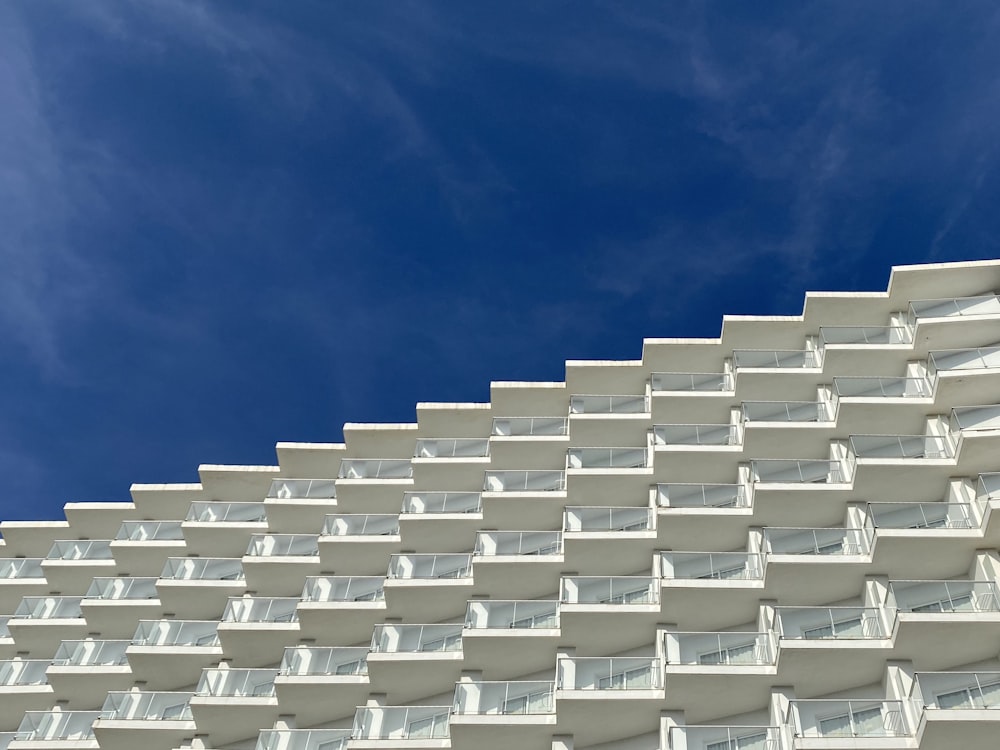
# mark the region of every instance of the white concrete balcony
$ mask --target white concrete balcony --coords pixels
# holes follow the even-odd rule
[[[339,729],[282,729],[278,730],[268,730],[260,732],[255,750],[346,750],[351,736],[351,730]]]
[[[827,403],[822,401],[743,401],[741,407],[741,416],[745,423],[805,424],[814,423],[829,423],[833,421],[833,416]]]
[[[905,326],[821,326],[819,330],[819,340],[824,347],[832,345],[837,346],[906,346],[912,344],[913,339],[911,329]]]
[[[735,349],[733,353],[733,364],[738,371],[749,370],[798,370],[822,367],[822,357],[819,351],[810,349],[802,350]]]
[[[326,515],[321,536],[344,537],[372,537],[399,536],[399,516],[395,514],[363,514],[337,515]]]
[[[547,438],[567,436],[568,432],[568,419],[564,417],[498,417],[493,419],[491,434],[494,437],[543,437]]]
[[[436,438],[432,439],[424,438],[416,441],[413,459],[457,459],[488,458],[490,454],[490,442],[488,438]]]
[[[839,376],[833,378],[833,391],[839,401],[846,399],[862,401],[893,399],[927,399],[933,397],[934,389],[933,383],[923,377],[886,377],[864,376]]]
[[[472,554],[454,553],[437,554],[418,553],[393,555],[390,559],[385,586],[387,612],[419,621],[438,619],[447,614],[458,614],[474,585]]]
[[[261,533],[269,530],[266,506],[259,502],[208,502],[196,501],[191,504],[182,528],[188,548],[191,553],[215,555],[229,557],[238,557],[244,553],[253,533]]]
[[[743,451],[743,425],[730,423],[726,424],[658,424],[653,426],[652,433],[656,480],[675,479],[681,481],[702,480],[724,482],[736,473],[736,464]]]
[[[874,530],[871,526],[864,528],[790,528],[768,527],[763,530],[764,550],[769,556],[768,563],[779,562],[776,558],[808,556],[831,556],[837,558],[870,557],[874,536]]]
[[[678,393],[703,395],[710,394],[719,394],[732,395],[734,388],[734,381],[730,373],[681,373],[653,372],[651,376],[651,389],[654,394],[668,392],[674,394]]]
[[[132,642],[128,640],[78,640],[74,641],[62,641],[52,660],[51,665],[58,668],[75,667],[119,667],[128,665],[126,650]]]
[[[675,509],[683,514],[693,513],[712,512],[716,509],[730,510],[735,509],[748,509],[750,504],[746,486],[742,484],[663,483],[658,483],[656,487],[656,502],[658,507],[663,508]]]
[[[662,612],[663,621],[675,623],[681,630],[719,630],[735,623],[751,621],[757,617],[759,598],[763,595],[765,555],[755,552],[741,552],[663,551],[657,556],[662,586],[670,594],[663,597]]]
[[[379,624],[374,631],[368,665],[373,684],[385,686],[392,702],[408,702],[451,689],[464,669],[462,647],[462,623],[426,625]]]
[[[569,412],[571,416],[587,415],[591,416],[648,415],[649,411],[649,399],[644,395],[583,395],[572,395],[570,401]]]
[[[563,552],[562,531],[482,531],[477,533],[473,556],[475,562],[476,584],[477,590],[484,590],[499,598],[531,598],[549,593],[558,587],[560,572],[563,566]]]
[[[103,694],[112,691],[126,690],[132,686],[134,678],[126,654],[131,641],[123,640],[77,640],[61,642],[46,675],[54,693],[54,700],[71,709],[92,707],[95,694]]]
[[[46,671],[50,664],[48,660],[14,659],[0,661],[0,718],[4,725],[12,726],[11,722],[16,722],[25,711],[45,709],[54,703],[52,686],[48,684]]]
[[[313,638],[318,644],[348,646],[370,639],[373,627],[386,618],[386,605],[384,589],[385,577],[381,576],[320,576],[307,578],[302,593],[302,600],[298,607],[300,638]]]
[[[921,747],[954,747],[957,737],[963,747],[988,747],[995,743],[997,723],[1000,717],[1000,672],[992,671],[959,671],[955,672],[917,672],[912,694],[918,706],[923,706],[920,729]]]
[[[958,298],[915,300],[910,302],[908,309],[908,318],[914,323],[926,318],[956,318],[990,316],[1000,316],[1000,298],[996,295],[982,295],[978,296]]]
[[[886,639],[889,635],[883,612],[880,608],[859,606],[811,607],[780,606],[775,608],[775,625],[783,648],[792,646],[785,641],[808,642],[806,641],[869,641]]]
[[[397,748],[429,749],[449,747],[451,706],[422,706],[361,706],[356,711],[350,747],[362,750],[393,750]]]
[[[684,552],[661,552],[660,557],[660,568],[662,577],[666,580],[674,582],[689,581],[697,581],[699,586],[706,585],[722,584],[728,587],[736,582],[761,582],[764,575],[764,556],[758,553],[736,552],[704,552],[686,551]]]
[[[928,363],[930,372],[935,374],[957,372],[974,372],[1000,369],[1000,346],[988,346],[986,347],[976,347],[933,351],[928,354]]]
[[[450,719],[452,743],[456,746],[468,746],[490,750],[515,747],[539,747],[549,739],[556,723],[556,708],[552,681],[462,681],[455,686],[454,711]]]
[[[86,598],[106,601],[141,600],[157,599],[158,594],[155,583],[159,580],[155,577],[133,577],[101,578],[94,578],[86,593]]]
[[[889,531],[932,529],[939,530],[958,530],[965,531],[979,528],[980,524],[979,512],[977,506],[971,503],[939,502],[923,502],[911,503],[897,502],[889,503],[877,502],[868,504],[868,514],[875,526],[880,540]]]
[[[527,468],[542,468],[558,464],[562,461],[569,438],[568,431],[568,417],[504,417],[494,419],[491,432],[491,452],[494,466],[521,466]]]
[[[128,691],[109,693],[103,705],[99,719],[93,723],[93,731],[102,749],[131,750],[138,746],[149,748],[175,748],[187,737],[192,737],[196,730],[190,707],[191,692]]]
[[[785,742],[785,733],[783,727],[762,726],[712,725],[708,726],[689,725],[669,727],[667,746],[664,750],[790,750],[789,744]]]
[[[503,470],[485,472],[483,491],[490,493],[532,493],[565,492],[565,472],[561,470]]]
[[[645,435],[650,419],[650,401],[646,395],[573,395],[570,399],[569,410],[570,430],[576,444],[582,446],[599,445],[638,445],[646,442]],[[534,463],[521,466],[539,466]]]
[[[597,574],[625,574],[648,566],[656,546],[657,533],[654,511],[648,507],[622,507],[568,506],[564,512],[562,525],[564,530],[563,568],[582,575]]]
[[[181,555],[187,550],[181,521],[146,521],[126,521],[122,523],[114,539],[109,545],[118,569],[131,575],[154,576],[159,573],[168,557]]]
[[[777,660],[777,640],[772,632],[743,632],[735,631],[713,632],[670,632],[663,633],[665,666],[669,674],[715,674],[724,673],[743,674],[749,672],[759,674],[772,673],[760,667],[773,667]]]
[[[962,433],[991,431],[1000,430],[1000,405],[983,405],[959,407],[953,408],[950,415],[950,426],[952,431]]]
[[[908,325],[915,326],[915,340],[914,351],[918,353],[926,346],[946,342],[948,346],[956,348],[974,347],[992,343],[996,340],[996,323],[1000,318],[1000,298],[992,294],[944,299],[911,300],[906,316]]]
[[[222,619],[222,623],[267,624],[283,624],[297,622],[296,607],[300,600],[296,597],[254,597],[229,598]]]
[[[603,650],[617,652],[646,645],[660,614],[660,592],[659,579],[651,576],[563,576],[560,588],[560,627],[563,643],[570,643],[583,652]]]
[[[759,459],[750,461],[752,481],[756,484],[781,485],[850,485],[851,474],[846,463],[838,460],[814,459]]]
[[[943,435],[850,435],[851,454],[860,462],[875,464],[886,464],[890,462],[924,460],[952,463],[955,456],[955,447],[951,437]]]
[[[54,542],[45,559],[40,563],[52,590],[67,591],[84,590],[94,576],[114,574],[116,566],[110,547],[110,540],[61,540]]]
[[[8,627],[8,623],[12,616],[10,615],[0,615],[0,657],[5,658],[14,655],[14,644]]]
[[[49,561],[62,561],[66,562],[87,560],[91,561],[112,560],[112,554],[109,546],[111,540],[61,540],[53,543],[46,558]]]
[[[83,597],[75,596],[30,596],[22,599],[7,624],[8,629],[17,646],[17,651],[21,653],[47,655],[53,653],[61,641],[81,638],[87,634],[87,625],[80,606]]]
[[[338,479],[343,480],[366,480],[399,481],[407,482],[413,478],[411,459],[388,459],[376,458],[366,459],[359,458],[355,459],[342,459]]]
[[[782,600],[788,599],[808,604],[841,600],[854,594],[861,585],[862,576],[872,560],[874,529],[869,522],[862,528],[790,528],[768,527],[763,530],[763,547],[766,557],[768,591]],[[836,574],[831,573],[830,565],[849,566]]]
[[[939,581],[895,580],[890,583],[885,607],[896,611],[900,617],[926,616],[943,617],[967,616],[984,613],[1000,613],[1000,599],[996,582],[990,581],[958,580]]]
[[[370,575],[384,571],[387,557],[400,551],[401,542],[399,514],[339,514],[326,516],[318,542],[321,567],[327,570],[334,570],[346,574]]]
[[[559,699],[584,697],[566,695],[580,691],[608,693],[601,698],[606,699],[641,697],[626,695],[632,691],[663,691],[662,664],[658,659],[647,657],[562,657],[557,660],[557,678],[556,683]]]
[[[571,448],[567,451],[566,464],[567,471],[575,471],[598,470],[606,473],[624,470],[645,469],[650,467],[649,454],[646,448],[626,447],[592,447],[588,448]]]
[[[364,703],[371,688],[368,672],[369,647],[337,647],[297,646],[285,648],[275,685],[279,706],[294,706],[297,723],[312,725],[353,716],[356,705]]]
[[[810,700],[791,700],[786,721],[792,728],[796,748],[807,750],[814,748],[848,748],[867,747],[890,748],[909,748],[914,746],[915,726],[911,717],[913,710],[909,702],[894,700],[853,700],[814,699]]]
[[[654,446],[658,449],[663,448],[732,448],[740,446],[741,436],[738,424],[664,424],[653,426],[653,433]]]
[[[555,600],[473,600],[468,602],[463,632],[463,650],[465,663],[504,679],[511,678],[536,671],[539,664],[550,663],[554,657],[556,645],[560,639],[560,603]]]
[[[257,528],[259,524],[266,524],[267,520],[266,506],[258,502],[202,502],[198,501],[192,503],[186,518],[186,523],[225,524],[251,524],[250,528]]]
[[[41,566],[42,558],[8,558],[0,560],[0,611],[9,612],[15,608],[22,597],[47,593],[49,589],[44,571]]]
[[[259,730],[273,725],[279,714],[278,700],[275,691],[275,680],[278,673],[276,669],[211,668],[203,671],[194,695],[190,700],[190,709],[200,734],[207,734],[211,743],[218,746],[256,735]]]
[[[263,534],[252,536],[242,561],[248,589],[263,595],[289,595],[300,590],[302,580],[307,576],[319,573],[321,569],[321,561],[319,555],[319,537],[315,534]]]
[[[184,558],[168,558],[157,582],[159,597],[165,611],[171,612],[183,619],[205,619],[219,616],[222,603],[226,598],[243,594],[247,587],[241,558],[188,557]]]
[[[402,507],[398,517],[401,537],[420,540],[420,547],[441,552],[460,552],[468,549],[468,541],[483,524],[482,501],[480,492],[419,491],[404,493]]]
[[[373,634],[371,650],[372,655],[403,654],[430,654],[446,652],[451,653],[462,652],[462,623],[448,624],[413,625],[393,624],[382,624],[376,627]]]
[[[655,531],[655,516],[651,508],[583,506],[566,506],[563,518],[563,533],[575,536],[593,535],[604,538],[604,537]]]
[[[143,674],[150,688],[163,690],[172,689],[193,683],[191,676],[199,674],[202,669],[219,662],[224,653],[217,632],[219,624],[216,620],[155,620],[140,622],[127,653],[129,662],[137,674]]]
[[[81,604],[81,610],[91,629],[109,638],[126,638],[132,635],[139,620],[161,617],[163,609],[158,598],[157,577],[137,577],[132,578],[94,578]]]
[[[297,637],[300,631],[297,608],[300,602],[299,597],[255,597],[230,598],[218,628],[218,635],[225,653],[237,663],[255,667],[273,663],[275,654],[286,644]]]
[[[116,536],[114,541],[144,542],[169,541],[184,540],[181,520],[175,521],[127,521],[123,522]]]
[[[473,490],[479,488],[483,469],[490,465],[490,438],[456,438],[428,439],[424,438],[416,441],[412,463],[414,480],[420,486],[445,487],[457,490],[466,489]]]
[[[101,717],[101,711],[69,711],[51,710],[49,711],[29,711],[25,713],[13,739],[7,747],[11,750],[42,750],[46,748],[66,748],[75,750],[79,748],[100,748],[93,731],[93,723]]]
[[[266,500],[291,501],[301,501],[305,500],[320,501],[325,504],[336,499],[336,484],[334,479],[310,479],[276,478],[272,482],[266,496]]]
[[[485,472],[483,488],[483,525],[490,528],[515,528],[527,526],[538,528],[553,528],[557,526],[566,500],[566,472],[562,470],[540,469],[521,470],[492,470]]]

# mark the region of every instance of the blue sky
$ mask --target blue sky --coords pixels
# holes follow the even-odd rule
[[[344,421],[413,421],[416,401],[487,401],[490,380],[562,380],[564,359],[637,359],[643,336],[717,336],[723,314],[798,314],[805,290],[884,290],[891,264],[998,257],[1000,238],[1000,11],[993,2],[651,3],[370,2],[218,3],[173,0],[58,2],[0,1],[0,411],[0,518],[55,518],[66,501],[127,500],[131,482],[196,481],[199,463],[271,464],[276,440],[339,441]]]

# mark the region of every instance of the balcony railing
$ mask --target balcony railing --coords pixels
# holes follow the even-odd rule
[[[94,739],[92,723],[101,717],[101,711],[26,711],[14,737],[16,741],[36,742],[73,741],[81,742]]]
[[[878,502],[868,504],[868,513],[877,528],[886,529],[969,529],[979,527],[972,505],[967,503],[928,502],[924,503],[888,503]]]
[[[833,421],[825,403],[810,401],[744,401],[742,405],[742,415],[745,422],[780,422],[809,423],[828,422]]]
[[[465,628],[472,629],[525,630],[559,628],[559,602],[552,600],[474,600],[468,602],[465,624]]]
[[[950,613],[973,612],[1000,612],[1000,598],[998,594],[997,584],[991,581],[951,580],[947,581],[891,581],[886,605],[902,613]]]
[[[153,620],[140,622],[132,641],[132,645],[143,646],[186,647],[214,647],[219,645],[217,630],[218,622],[214,621],[180,620]]]
[[[15,610],[13,619],[33,619],[37,620],[54,619],[71,619],[82,618],[81,602],[83,597],[75,596],[45,596],[41,597],[24,597]]]
[[[653,513],[650,508],[569,506],[564,510],[563,532],[585,533],[638,532],[653,530]]]
[[[255,750],[346,750],[351,736],[351,730],[345,729],[284,729],[280,730],[264,730],[259,733]]]
[[[664,634],[664,651],[667,665],[702,666],[766,666],[776,664],[777,650],[773,634],[769,632],[685,632],[671,633]]]
[[[681,508],[745,508],[749,506],[745,486],[741,484],[700,484],[666,483],[657,485],[657,503],[660,507]]]
[[[147,721],[191,721],[192,717],[189,702],[194,693],[187,692],[131,692],[109,692],[101,711],[101,719],[120,721],[126,720]]]
[[[149,577],[124,577],[106,578],[94,578],[86,593],[86,598],[90,599],[113,600],[146,600],[155,599],[159,596],[156,587],[157,578]]]
[[[553,683],[549,681],[477,682],[460,682],[456,684],[454,711],[455,715],[543,715],[555,713],[555,705]]]
[[[248,557],[290,557],[299,556],[310,557],[319,555],[318,535],[296,534],[265,534],[252,536],[246,552]]]
[[[390,536],[399,534],[399,517],[395,514],[359,514],[355,515],[326,515],[321,536]]]
[[[87,560],[107,560],[114,559],[110,547],[110,540],[66,540],[54,542],[47,556],[47,560],[62,560],[66,561]]]
[[[733,390],[732,378],[728,374],[722,373],[651,373],[651,391],[659,392],[728,392]]]
[[[739,431],[737,426],[733,424],[669,424],[665,425],[654,425],[653,430],[654,444],[660,446],[682,445],[689,446],[731,446],[739,444]]]
[[[950,420],[952,430],[959,430],[963,432],[972,431],[1000,430],[1000,405],[981,405],[956,408],[952,409]]]
[[[116,541],[133,541],[137,542],[148,541],[183,540],[183,533],[180,521],[124,521],[116,534]]]
[[[977,481],[977,501],[986,501],[1000,497],[1000,473],[992,472],[980,474]]]
[[[567,604],[599,604],[617,606],[645,605],[659,603],[659,589],[657,580],[651,577],[637,576],[571,576],[562,578],[561,601]]]
[[[858,398],[930,398],[933,394],[933,384],[925,378],[901,377],[846,376],[838,376],[833,378],[833,384],[836,395],[841,398],[853,397]]]
[[[237,558],[168,558],[160,577],[167,580],[208,581],[242,581],[245,577],[243,572],[241,560]]]
[[[535,492],[562,491],[566,488],[564,471],[542,470],[510,470],[506,471],[485,471],[484,491],[491,492]]]
[[[306,578],[302,594],[302,600],[306,602],[379,602],[384,601],[384,593],[383,589],[385,578],[381,576],[319,576]]]
[[[776,625],[780,638],[792,640],[844,640],[879,639],[887,637],[881,618],[879,609],[870,607],[787,607],[776,607]]]
[[[990,346],[965,349],[945,350],[930,352],[928,356],[932,371],[937,373],[955,371],[992,369],[1000,367],[1000,346]]]
[[[975,672],[928,672],[915,674],[923,707],[930,709],[956,710],[963,709],[1000,709],[1000,671],[977,671]]]
[[[567,469],[624,469],[645,468],[649,466],[648,451],[644,448],[624,447],[570,448],[567,452]]]
[[[462,650],[462,623],[454,624],[414,625],[381,624],[376,626],[373,635],[371,650],[376,653],[415,653],[456,652]]]
[[[850,440],[853,453],[858,459],[876,458],[899,459],[945,459],[954,457],[954,448],[947,437],[931,435],[851,435]]]
[[[267,522],[266,508],[261,502],[199,502],[191,503],[186,519],[191,522],[214,523],[254,523]]]
[[[860,345],[885,345],[908,344],[912,342],[912,337],[909,329],[904,326],[820,326],[820,340],[825,345],[837,344]]]
[[[567,434],[568,428],[568,420],[564,417],[505,417],[503,418],[494,418],[492,428],[492,435],[501,437],[512,436],[522,437],[537,436],[562,436]]]
[[[290,623],[299,621],[296,608],[301,599],[293,597],[243,597],[229,599],[222,618],[222,622],[249,623]]]
[[[762,580],[764,573],[764,556],[758,553],[732,552],[662,552],[660,556],[661,562],[661,574],[664,579],[683,580]]]
[[[126,650],[131,641],[123,640],[73,640],[71,641],[62,641],[56,652],[52,662],[53,666],[76,667],[107,666],[119,666],[127,664]]]
[[[654,658],[644,657],[614,657],[610,658],[594,657],[565,657],[557,660],[557,687],[561,690],[596,690],[603,691],[626,690],[657,690],[662,686],[660,661]]]
[[[381,480],[402,479],[412,479],[412,468],[410,459],[343,459],[340,466],[339,479],[377,479]]]
[[[362,676],[368,674],[367,660],[369,649],[365,647],[317,647],[297,646],[285,648],[279,672],[283,676]]]
[[[404,493],[401,514],[477,513],[482,511],[481,494],[477,492],[448,492],[436,491],[434,492],[412,492]]]
[[[848,476],[842,462],[834,460],[758,459],[751,461],[751,471],[754,481],[760,483],[833,484],[840,484],[848,481]]]
[[[491,531],[477,533],[474,555],[481,557],[506,556],[541,556],[562,554],[562,533],[558,531]]]
[[[335,480],[329,479],[302,479],[281,478],[273,480],[267,494],[267,499],[314,499],[331,500],[336,498],[336,489]]]
[[[416,441],[414,458],[438,458],[442,459],[455,458],[481,458],[489,456],[489,438],[456,438],[454,439],[420,439]]]
[[[46,670],[50,665],[49,660],[1,660],[0,665],[0,686],[6,687],[38,685],[47,684]]]
[[[788,721],[797,737],[812,738],[873,738],[906,737],[914,734],[907,721],[906,706],[903,701],[809,699],[790,701]]]
[[[573,415],[586,414],[639,414],[648,413],[649,407],[647,398],[643,395],[572,395],[570,401],[569,413]]]
[[[44,578],[44,572],[41,566],[41,558],[7,558],[5,559],[0,559],[0,581],[5,580],[30,579],[39,579]]]
[[[451,706],[409,706],[375,707],[365,706],[357,708],[351,737],[356,740],[398,740],[445,739],[449,737]]]
[[[472,574],[472,555],[463,553],[441,554],[404,554],[391,556],[388,571],[388,579],[457,579],[470,578]]]
[[[275,693],[274,681],[279,671],[272,669],[204,669],[194,694],[200,697],[272,697]]]
[[[872,537],[870,529],[844,528],[785,528],[769,527],[764,529],[765,550],[773,555],[863,555],[870,553]]]
[[[1000,299],[995,295],[984,295],[972,297],[912,301],[909,306],[909,315],[911,322],[923,318],[960,317],[990,315],[1000,314]]]
[[[671,750],[784,750],[782,743],[782,728],[762,726],[738,726],[713,725],[709,726],[674,726],[669,729],[669,746]]]
[[[0,617],[0,639],[10,639],[10,632],[8,627],[8,623],[12,616],[10,615],[4,615]]]
[[[733,364],[738,368],[796,369],[809,368],[817,368],[821,366],[818,353],[812,350],[733,350]]]

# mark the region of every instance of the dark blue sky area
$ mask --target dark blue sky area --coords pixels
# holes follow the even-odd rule
[[[181,0],[59,2],[15,0],[0,5],[0,453],[2,519],[60,517],[64,501],[127,500],[130,482],[196,481],[198,463],[272,464],[277,440],[339,441],[344,421],[413,421],[416,401],[486,401],[491,380],[562,380],[564,359],[637,359],[643,336],[717,336],[723,314],[798,314],[805,290],[884,290],[891,264],[997,257],[1000,240],[1000,11],[994,2],[645,3],[377,2],[212,3]]]

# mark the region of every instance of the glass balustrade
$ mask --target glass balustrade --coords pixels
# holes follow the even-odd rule
[[[0,639],[10,639],[10,632],[8,627],[8,623],[12,616],[8,615],[0,616]]]
[[[798,369],[805,368],[819,368],[821,364],[818,353],[812,350],[733,350],[733,364],[738,368]]]
[[[486,471],[484,479],[484,491],[491,492],[537,492],[562,491],[566,489],[564,471],[542,470],[516,470],[512,471]]]
[[[137,542],[150,541],[183,540],[183,533],[180,521],[124,521],[116,535],[116,540]]]
[[[637,532],[654,530],[654,515],[650,508],[569,506],[564,511],[563,532],[587,533]]]
[[[739,431],[737,426],[732,424],[668,424],[653,426],[653,434],[654,444],[658,446],[731,446],[739,444]]]
[[[102,717],[101,711],[26,711],[15,734],[15,741],[34,742],[72,741],[79,742],[94,740],[93,722]]]
[[[80,604],[83,597],[73,596],[43,596],[39,597],[24,597],[15,610],[13,619],[33,619],[37,620],[56,619],[75,619],[83,617]]]
[[[572,576],[562,578],[561,601],[566,604],[600,604],[620,606],[656,604],[659,600],[658,581],[652,577],[638,576],[613,576],[609,577],[587,576]]]
[[[813,738],[881,738],[910,736],[914,733],[907,722],[906,707],[902,701],[813,699],[815,700],[792,700],[789,709],[789,720],[796,737]]]
[[[450,458],[478,458],[489,457],[489,438],[456,438],[454,439],[420,439],[416,441],[414,458],[439,458],[443,459]]]
[[[131,643],[126,640],[71,640],[62,641],[53,658],[52,665],[66,667],[118,666],[127,665],[126,649]]]
[[[211,523],[261,523],[267,521],[266,508],[261,502],[199,502],[191,503],[186,519],[190,522]]]
[[[868,504],[868,514],[873,520],[875,526],[881,529],[966,529],[977,528],[979,524],[971,504],[965,503],[932,502],[924,503],[878,503]]]
[[[871,607],[794,607],[782,606],[775,609],[776,625],[780,638],[791,640],[849,640],[886,638],[887,634],[881,618],[879,609]]]
[[[561,690],[598,690],[602,691],[625,690],[658,690],[662,684],[660,663],[658,659],[646,657],[614,657],[610,658],[594,657],[565,657],[557,660],[557,687]]]
[[[561,417],[505,417],[503,418],[494,418],[492,426],[492,435],[502,437],[512,436],[517,437],[542,436],[562,436],[568,433],[568,419]]]
[[[649,413],[648,402],[646,396],[626,395],[572,395],[570,401],[570,414],[576,415],[583,414],[636,414]]]
[[[117,577],[113,578],[103,577],[93,578],[85,597],[89,599],[114,600],[149,600],[158,598],[158,593],[156,587],[157,578],[151,577]]]
[[[783,528],[769,527],[764,529],[765,550],[771,555],[865,555],[870,552],[872,538],[870,529],[838,528]]]
[[[6,687],[21,686],[42,685],[47,683],[46,671],[50,664],[49,660],[0,660],[0,686]]]
[[[394,514],[359,514],[355,515],[326,515],[321,535],[326,536],[393,536],[399,534],[399,516]]]
[[[412,479],[412,468],[410,459],[342,459],[338,478],[345,479]]]
[[[247,557],[262,557],[317,556],[319,552],[317,535],[297,534],[265,534],[252,536],[246,552]]]
[[[1000,709],[1000,671],[963,671],[961,672],[928,672],[915,674],[923,706],[929,709],[958,710],[967,709]]]
[[[369,651],[368,647],[323,647],[298,646],[294,647],[286,647],[283,656],[278,673],[285,676],[363,676],[368,674],[367,660]]]
[[[375,627],[373,635],[371,650],[376,653],[415,653],[456,652],[462,650],[462,623],[453,624],[413,625],[382,624]]]
[[[220,645],[217,631],[218,621],[185,620],[151,620],[140,621],[132,642],[133,645],[142,646],[187,647],[215,647]]]
[[[302,594],[302,600],[308,602],[384,602],[384,587],[385,578],[381,576],[318,576],[316,577],[307,577]]]
[[[619,448],[572,448],[567,451],[567,469],[621,469],[644,468],[649,466],[648,451],[644,448],[623,447]]]
[[[1000,405],[981,405],[956,408],[952,410],[950,419],[952,431],[960,430],[961,432],[996,430],[1000,429]]]
[[[554,600],[474,600],[468,602],[465,627],[469,629],[491,629],[514,630],[549,629],[559,628],[559,602]]]
[[[54,542],[47,556],[48,560],[76,561],[81,560],[112,560],[113,556],[110,546],[110,540],[64,540]]]
[[[159,578],[168,580],[203,581],[243,581],[245,577],[243,572],[242,563],[239,558],[168,558]]]
[[[296,608],[301,599],[293,597],[243,597],[229,599],[222,618],[222,622],[249,623],[291,623],[299,621]]]
[[[472,577],[472,570],[471,555],[460,553],[454,554],[404,554],[391,556],[388,571],[388,579],[459,579]]]
[[[660,556],[661,562],[661,574],[664,579],[685,580],[723,581],[728,580],[762,580],[764,573],[764,556],[758,553],[734,552],[662,552]]]
[[[842,376],[833,377],[834,391],[839,398],[929,398],[933,396],[933,383],[924,378],[902,377]]]
[[[728,392],[733,390],[732,377],[724,373],[651,373],[651,390],[655,392]]]
[[[673,750],[783,750],[781,727],[751,726],[728,726],[724,725],[696,726],[672,726],[669,731],[669,747]]]
[[[271,697],[275,695],[275,679],[279,670],[271,669],[236,669],[232,668],[220,669],[211,668],[203,670],[195,692],[198,697]]]
[[[409,706],[375,707],[365,706],[357,708],[351,737],[356,740],[407,740],[444,739],[449,738],[451,706]]]
[[[850,440],[853,454],[859,459],[876,458],[901,459],[938,459],[953,458],[954,449],[948,437],[929,435],[851,435]]]
[[[482,509],[480,492],[410,492],[404,493],[401,514],[438,514],[479,513]]]
[[[909,316],[911,321],[915,321],[921,318],[962,317],[1000,314],[1000,299],[995,294],[970,297],[945,299],[917,300],[909,303]]]
[[[931,370],[936,373],[954,371],[991,369],[1000,367],[1000,346],[991,346],[963,349],[934,351],[929,353],[928,357]]]
[[[555,702],[552,681],[535,681],[497,682],[476,681],[456,683],[454,710],[455,715],[542,715],[555,713]]]
[[[193,693],[183,692],[130,691],[128,692],[109,692],[101,711],[101,719],[119,721],[193,721],[189,703]]]
[[[740,484],[702,484],[664,483],[656,485],[657,504],[661,507],[682,508],[745,508],[750,506],[745,486]]]
[[[281,730],[264,730],[259,733],[255,750],[347,750],[348,744],[351,737],[351,730],[339,729],[283,729]]]
[[[933,613],[996,612],[1000,611],[997,586],[993,581],[951,580],[947,581],[894,581],[890,582],[886,606],[903,613]]]
[[[776,663],[777,649],[773,634],[769,632],[669,632],[664,634],[664,652],[667,665],[704,666],[753,666],[772,665]]]
[[[889,345],[908,344],[912,342],[912,336],[909,329],[904,326],[820,326],[820,341],[825,345],[837,344],[860,345]]]
[[[848,482],[848,476],[842,462],[833,460],[757,459],[751,461],[751,470],[753,481],[761,483],[828,484],[839,484]]]
[[[40,579],[44,578],[44,572],[41,566],[41,558],[8,558],[6,559],[0,559],[0,580]]]
[[[289,499],[308,499],[331,500],[336,498],[336,485],[334,479],[307,479],[277,478],[272,481],[266,497],[270,499],[284,500]]]
[[[743,401],[742,406],[742,416],[744,421],[748,422],[815,423],[832,421],[832,417],[828,412],[826,404],[822,402],[808,401]]]
[[[542,556],[562,554],[562,533],[558,531],[492,531],[477,533],[474,555],[481,557],[504,556]]]

